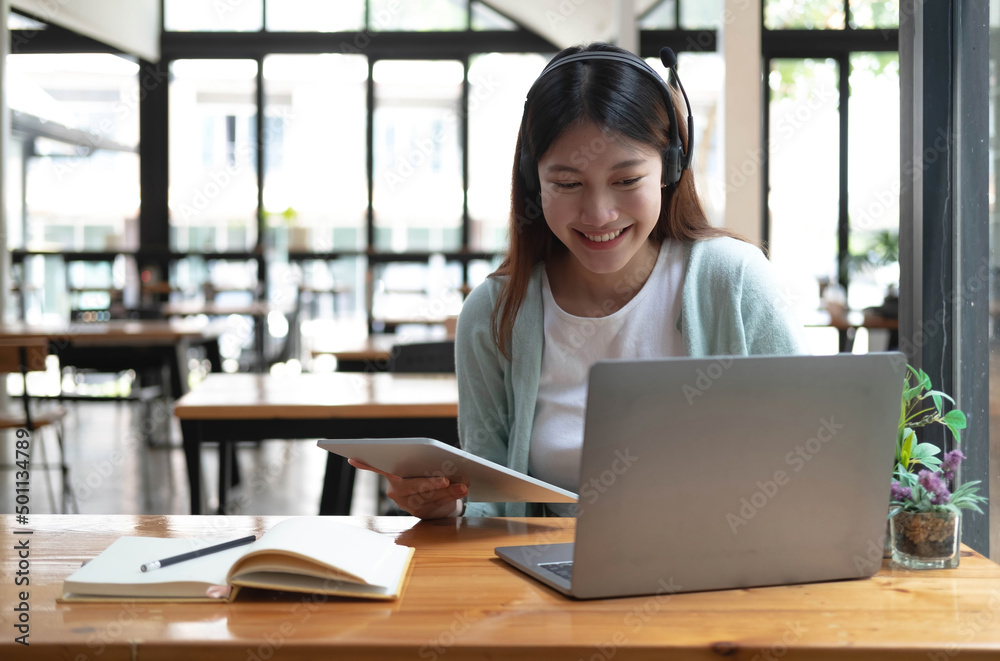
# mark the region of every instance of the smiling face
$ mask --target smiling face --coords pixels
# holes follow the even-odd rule
[[[662,162],[661,155],[651,147],[633,142],[621,136],[606,135],[592,122],[584,122],[567,130],[555,140],[538,162],[543,214],[548,226],[556,237],[569,249],[570,257],[565,264],[567,276],[578,275],[585,281],[617,281],[642,267],[643,256],[648,253],[649,237],[660,215]]]

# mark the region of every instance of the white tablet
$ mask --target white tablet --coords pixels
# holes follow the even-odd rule
[[[319,447],[346,458],[357,459],[377,469],[402,477],[448,477],[451,481],[467,484],[469,489],[468,500],[472,502],[512,502],[577,503],[576,494],[430,438],[368,438],[370,439],[319,440]]]

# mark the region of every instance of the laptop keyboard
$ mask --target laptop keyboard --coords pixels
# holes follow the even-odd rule
[[[563,561],[559,562],[539,563],[539,567],[547,570],[568,581],[572,581],[572,575],[573,561]]]

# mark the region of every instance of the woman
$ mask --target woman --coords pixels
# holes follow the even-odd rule
[[[528,93],[515,153],[508,254],[496,272],[470,294],[461,311],[456,336],[456,366],[459,390],[459,436],[464,450],[575,492],[578,486],[587,372],[595,360],[690,356],[804,353],[800,327],[783,304],[768,263],[758,248],[709,223],[697,196],[690,166],[688,127],[679,119],[680,97],[642,60],[612,45],[595,44],[563,50],[550,62]],[[443,478],[400,478],[390,475],[387,493],[401,508],[418,517],[572,514],[574,510],[515,503],[463,503],[466,487]],[[671,67],[672,52],[663,59]]]

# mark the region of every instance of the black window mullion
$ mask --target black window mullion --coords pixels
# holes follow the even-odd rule
[[[266,275],[267,265],[264,258],[265,232],[264,186],[265,172],[265,96],[263,66],[264,62],[263,55],[255,57],[257,65],[255,97],[256,109],[256,120],[255,124],[256,134],[257,205],[257,237],[255,253],[257,257],[258,271],[258,283],[264,286],[263,291],[265,298],[268,296]]]
[[[954,279],[950,292],[954,293],[956,321],[956,341],[952,343],[955,359],[955,382],[953,395],[970,420],[969,428],[963,434],[962,449],[967,458],[961,469],[961,482],[980,480],[980,495],[990,497],[989,382],[985,376],[989,362],[989,182],[988,178],[989,152],[989,58],[981,56],[989,51],[989,2],[955,4],[956,45],[954,114],[956,118],[955,155],[954,159],[956,251]],[[990,517],[968,513],[963,518],[962,541],[985,555],[990,556]]]
[[[374,111],[375,101],[373,71],[375,62],[374,58],[368,57],[368,71],[366,97],[366,171],[367,193],[366,224],[366,241],[365,248],[369,253],[375,250],[373,196],[374,170],[373,148],[374,142]]]
[[[849,291],[850,281],[848,266],[850,241],[848,185],[849,177],[849,137],[850,59],[847,53],[837,56],[838,70],[839,121],[839,159],[838,178],[839,192],[838,201],[837,246],[838,280],[846,295]],[[853,330],[841,329],[839,335],[841,352],[847,351],[852,340]]]
[[[470,66],[469,57],[465,56],[462,60],[464,70],[461,103],[460,122],[462,162],[462,193],[463,197],[462,210],[461,245],[460,250],[466,252],[470,250],[470,219],[468,203],[469,173],[469,107],[470,93],[469,70]],[[468,284],[468,262],[462,262],[462,284]]]
[[[961,450],[968,458],[961,468],[961,482],[981,480],[980,494],[989,495],[989,401],[988,292],[989,284],[988,179],[988,57],[988,4],[946,0],[930,3],[908,0],[900,8],[901,148],[901,210],[900,247],[901,286],[900,297],[900,346],[910,363],[925,370],[935,388],[951,394],[970,420],[962,434]],[[986,556],[990,551],[990,517],[965,510],[962,519],[962,541]],[[955,445],[940,424],[924,427],[920,439],[948,451]]]
[[[369,256],[375,253],[374,209],[373,205],[374,173],[374,159],[373,155],[374,141],[374,112],[375,100],[373,71],[376,58],[369,56],[366,97],[366,170],[367,192],[366,225],[366,236],[365,251]],[[373,326],[374,270],[372,260],[368,257],[365,268],[366,275],[365,282],[365,301],[368,328],[370,332]],[[366,25],[368,9],[369,2],[366,2]]]
[[[838,283],[847,291],[849,284],[848,263],[849,247],[848,186],[849,166],[849,104],[850,88],[849,84],[850,62],[848,55],[841,55],[836,58],[838,66],[839,124],[838,211],[837,231],[838,235],[837,245],[838,255]]]

